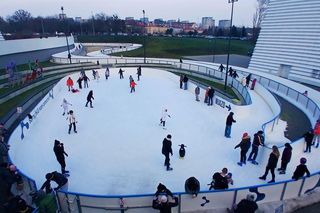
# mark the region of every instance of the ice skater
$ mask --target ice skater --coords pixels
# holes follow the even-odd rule
[[[76,128],[76,124],[77,122],[75,118],[73,110],[70,110],[69,113],[69,117],[68,115],[67,119],[69,122],[69,127],[68,134],[70,134],[72,126],[73,126],[74,132],[75,133],[77,133]]]
[[[93,108],[92,104],[92,100],[94,100],[93,93],[93,92],[91,89],[87,96],[87,101],[85,107],[89,106],[88,105],[88,103],[90,103],[90,107]]]
[[[311,148],[314,136],[313,130],[312,129],[310,130],[303,135],[306,143],[306,148],[304,152],[308,152],[311,153]]]
[[[199,97],[200,93],[200,88],[198,85],[195,89],[195,93],[196,101],[200,101]]]
[[[171,139],[172,137],[169,133],[165,139],[164,137],[162,148],[162,153],[165,157],[164,167],[165,166],[166,166],[166,170],[169,171],[174,169],[171,167],[170,166],[170,159],[169,154],[173,155],[172,147],[172,143]]]
[[[139,82],[140,79],[141,74],[142,76],[141,71],[142,73],[141,67],[140,65],[137,69],[137,79]]]
[[[84,74],[83,78],[84,82],[84,88],[88,88],[88,81],[90,81],[90,79]]]
[[[68,91],[72,91],[70,90],[73,89],[74,82],[73,81],[71,78],[70,76],[67,80],[66,85],[67,83]]]
[[[129,87],[131,87],[131,83],[133,80],[133,78],[131,74],[129,77]]]
[[[80,76],[77,81],[79,88],[80,89],[82,89],[82,84],[83,78],[84,77]]]
[[[96,72],[93,68],[92,70],[92,74],[95,81],[96,78]]]
[[[166,129],[165,125],[167,117],[171,118],[172,117],[168,114],[168,110],[166,109],[165,108],[162,112],[162,114],[160,120],[160,125],[159,123],[160,127],[162,124],[164,130],[165,129]]]
[[[66,165],[65,160],[65,156],[69,157],[67,156],[69,155],[65,152],[63,142],[62,144],[59,140],[55,140],[54,147],[53,149],[57,160],[61,166],[61,170],[62,174],[65,174],[70,172],[66,170],[65,171]]]
[[[96,73],[96,78],[98,82],[100,78],[99,70],[98,72],[98,70],[94,73]]]
[[[53,189],[56,191],[60,189],[66,191],[68,190],[68,180],[63,174],[59,173],[56,171],[53,172],[49,173],[46,174],[46,180],[42,186],[41,186],[40,190],[43,190],[44,188],[49,189],[47,188],[51,189],[51,181],[55,181],[58,186]]]
[[[120,79],[123,79],[124,78],[123,73],[125,71],[120,68],[118,73],[120,77]]]
[[[106,80],[108,80],[110,73],[108,66],[107,68],[106,66],[105,75]]]
[[[135,92],[135,86],[137,85],[133,79],[130,84],[131,89],[130,93]]]
[[[297,166],[292,177],[292,179],[297,180],[302,177],[303,177],[306,172],[308,178],[309,176],[310,178],[310,173],[306,165],[305,165],[307,161],[307,159],[303,157],[300,160],[300,165]]]
[[[230,137],[231,133],[231,129],[232,123],[234,123],[237,121],[233,119],[233,117],[234,113],[232,112],[230,112],[226,120],[225,135],[225,137],[230,138],[231,136]]]
[[[64,110],[62,115],[64,116],[65,114],[69,112],[69,106],[68,108],[69,104],[71,106],[73,105],[70,103],[65,99],[63,99],[63,101],[61,105],[62,108],[63,106],[63,110]]]
[[[264,175],[258,178],[262,180],[266,180],[266,178],[270,169],[272,176],[272,179],[267,183],[274,183],[275,181],[275,175],[274,171],[277,166],[278,159],[280,155],[279,151],[276,145],[272,147],[272,152],[270,154],[267,165],[265,171]]]
[[[279,174],[286,174],[287,163],[288,164],[290,162],[292,154],[292,147],[289,143],[285,143],[285,147],[282,153],[281,162],[281,166],[282,167],[278,168]]]
[[[314,130],[314,139],[313,143],[317,149],[319,147],[320,137],[320,119],[318,119],[315,125]]]
[[[246,155],[250,147],[251,143],[251,139],[249,135],[245,132],[243,135],[242,139],[240,143],[234,147],[234,149],[238,148],[239,146],[241,150],[240,155],[240,162],[238,162],[238,165],[243,166],[241,165],[246,164]]]
[[[252,149],[248,159],[248,161],[251,161],[253,165],[258,165],[258,162],[256,162],[256,158],[258,154],[259,146],[264,146],[264,142],[263,131],[259,130],[261,131],[258,131],[258,132],[254,134],[254,137],[252,145]]]

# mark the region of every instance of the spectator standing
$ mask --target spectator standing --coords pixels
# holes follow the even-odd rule
[[[285,147],[282,154],[281,161],[281,166],[282,167],[278,168],[279,174],[285,174],[286,172],[287,164],[290,162],[292,154],[292,147],[289,143],[285,143]]]
[[[225,133],[225,137],[230,138],[231,136],[230,137],[231,133],[231,129],[232,123],[234,123],[237,121],[233,119],[233,117],[234,113],[232,112],[231,111],[227,117],[226,122]]]
[[[169,201],[168,198],[168,196],[164,195],[160,196],[154,196],[153,202],[152,204],[152,208],[155,209],[160,210],[160,213],[169,213],[173,212],[170,210],[174,207],[178,206],[179,204],[178,198],[174,196],[172,197],[173,201]]]
[[[195,89],[195,93],[196,101],[200,101],[199,97],[200,93],[200,88],[197,84],[197,87]]]
[[[5,142],[4,140],[0,140],[0,164],[5,163],[9,162],[8,161],[8,152],[10,148],[10,145]]]
[[[164,137],[162,148],[162,153],[165,157],[164,167],[165,166],[166,166],[166,170],[169,171],[174,169],[171,167],[170,166],[170,159],[169,154],[173,155],[172,147],[172,143],[171,139],[172,137],[169,133],[165,139]]]
[[[255,78],[254,78],[251,85],[251,90],[254,90],[256,83],[257,79]]]
[[[303,177],[306,172],[308,178],[309,176],[310,178],[310,173],[306,165],[305,165],[307,161],[306,158],[301,158],[300,161],[300,165],[297,166],[292,177],[292,179],[297,180],[302,177]]]
[[[65,170],[66,165],[65,160],[65,156],[69,157],[67,156],[69,155],[65,152],[63,142],[62,144],[59,140],[55,140],[54,147],[53,149],[57,160],[59,163],[61,167],[61,173],[65,175],[67,173],[69,173],[69,171]]]
[[[68,91],[72,91],[70,90],[73,89],[74,82],[73,81],[70,76],[69,78],[68,78],[66,83],[68,87]]]
[[[8,132],[8,131],[5,127],[4,123],[1,122],[0,125],[0,141],[3,141],[4,143],[7,134]]]
[[[228,75],[232,77],[233,75],[233,70],[231,66],[228,71]]]
[[[251,74],[252,76],[251,72],[246,78],[246,85],[248,88],[251,80]]]
[[[222,71],[226,68],[221,64],[220,63],[219,70],[220,72],[224,72]]]
[[[232,76],[234,79],[238,78],[239,77],[236,71],[237,70],[234,70]]]
[[[274,183],[275,181],[275,175],[274,171],[277,166],[278,159],[280,155],[279,151],[276,145],[272,147],[272,152],[270,154],[267,166],[266,167],[265,172],[263,176],[259,177],[259,179],[266,180],[266,178],[268,174],[269,170],[270,172],[271,170],[272,178],[268,183]]]
[[[205,92],[205,96],[204,103],[208,103],[208,95],[210,88],[211,87],[207,87],[206,91]]]
[[[251,143],[251,139],[249,135],[245,132],[243,135],[242,139],[240,143],[234,147],[234,149],[238,148],[239,146],[241,150],[240,153],[240,162],[238,162],[238,165],[243,166],[241,165],[246,164],[246,155],[250,147]]]

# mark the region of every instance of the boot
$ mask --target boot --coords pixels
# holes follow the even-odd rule
[[[171,167],[167,167],[167,171],[170,171],[174,169]]]
[[[266,177],[265,176],[261,176],[260,178],[259,176],[259,179],[264,180],[266,180]]]
[[[287,173],[283,170],[278,173],[280,174],[285,174]]]
[[[242,162],[240,162],[236,163],[240,166],[242,166]]]

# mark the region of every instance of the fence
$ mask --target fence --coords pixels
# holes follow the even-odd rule
[[[273,184],[253,186],[220,191],[203,191],[198,194],[197,198],[193,198],[188,194],[179,192],[175,193],[179,198],[179,206],[173,209],[173,212],[183,212],[207,210],[211,209],[220,210],[225,209],[245,198],[248,192],[256,194],[256,200],[259,205],[275,201],[279,201],[296,197],[310,192],[320,186],[320,177],[319,172],[313,174],[308,178],[304,178],[297,181],[288,180]],[[131,213],[140,212],[150,212],[152,208],[151,205],[154,194],[101,196],[61,191],[56,194],[60,209],[63,212],[98,213],[107,211],[116,212],[127,212]],[[305,111],[310,116],[312,115],[314,119],[319,117],[320,111],[318,105],[306,96],[301,96],[301,94],[295,90],[275,81],[254,74],[253,78],[257,78],[260,84],[275,91],[281,95],[285,94],[296,101],[297,104],[305,107]],[[190,63],[188,64],[164,60],[149,60],[148,58],[147,63],[175,64],[179,69],[186,69],[203,73],[210,76],[219,77],[223,79],[223,73],[208,67],[195,65]],[[130,63],[143,63],[143,59],[120,59]],[[230,79],[228,83],[239,89],[240,87],[237,82]],[[35,186],[35,182],[30,178],[25,176],[27,183]],[[248,91],[244,92],[247,89],[242,89],[241,93],[246,99],[251,101],[251,99],[247,99]],[[58,60],[62,61],[64,60],[55,58],[54,60]],[[75,60],[83,60],[81,59],[72,59]],[[83,59],[89,61],[88,59]]]

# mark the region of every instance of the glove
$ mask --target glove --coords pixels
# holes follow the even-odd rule
[[[55,186],[54,191],[56,191],[60,188],[56,187]]]

